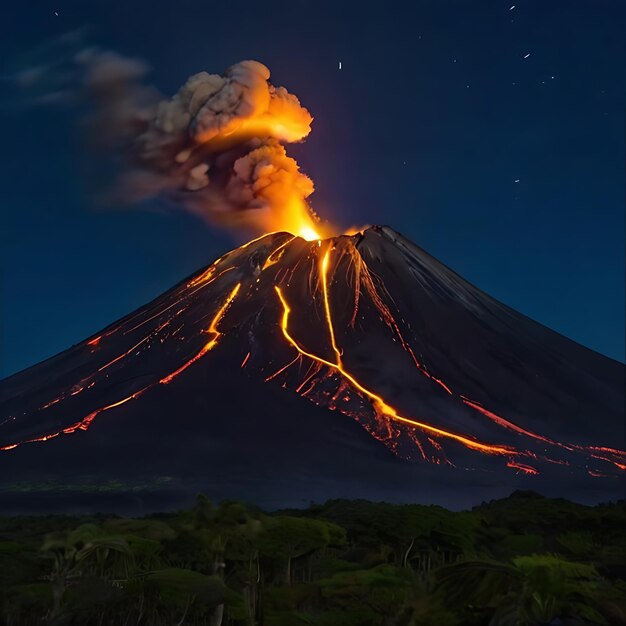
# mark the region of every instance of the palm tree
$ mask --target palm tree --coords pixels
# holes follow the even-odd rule
[[[490,626],[532,626],[552,623],[556,618],[587,619],[599,624],[606,623],[600,611],[599,592],[601,580],[594,567],[586,564],[570,562],[551,555],[535,555],[514,558],[510,564],[493,561],[468,561],[442,567],[433,574],[435,590],[451,605],[455,605],[459,611],[471,616],[483,615],[490,617]]]
[[[128,559],[132,558],[126,542],[122,537],[104,535],[98,527],[92,524],[82,524],[76,530],[50,534],[46,538],[41,549],[42,553],[53,561],[52,569],[48,577],[52,588],[53,605],[48,617],[49,621],[54,621],[60,615],[64,596],[69,586],[88,574],[94,574],[102,578],[108,578],[120,564],[125,572],[128,572]]]

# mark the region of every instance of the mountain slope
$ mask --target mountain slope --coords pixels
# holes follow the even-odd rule
[[[592,498],[619,494],[626,457],[623,451],[624,366],[574,343],[490,298],[390,228],[373,227],[361,234],[310,243],[282,232],[268,235],[236,249],[139,310],[86,341],[0,383],[0,461],[6,493],[18,493],[15,481],[34,480],[42,467],[55,468],[55,480],[85,472],[90,460],[103,472],[119,478],[145,475],[144,460],[158,469],[174,495],[204,488],[216,496],[279,501],[345,496],[460,502],[459,492],[468,488],[467,503],[501,494],[526,482],[555,494]],[[176,454],[168,453],[163,440],[175,447]],[[125,489],[151,492],[136,484]]]

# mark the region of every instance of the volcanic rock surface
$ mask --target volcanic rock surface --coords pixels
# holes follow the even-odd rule
[[[523,488],[591,503],[623,496],[626,455],[623,451],[625,366],[563,337],[489,297],[387,226],[372,227],[357,235],[310,242],[286,233],[272,233],[233,250],[152,302],[81,343],[0,383],[0,495],[3,510],[111,510],[139,512],[188,504],[200,490],[215,498],[239,498],[268,507],[295,506],[335,497],[438,503],[458,509]]]

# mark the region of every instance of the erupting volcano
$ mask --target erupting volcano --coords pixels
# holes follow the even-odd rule
[[[609,498],[620,492],[626,459],[623,449],[624,367],[565,338],[493,300],[389,227],[375,227],[337,236],[311,212],[305,201],[313,187],[277,140],[298,140],[307,134],[311,118],[292,95],[268,85],[269,71],[257,62],[243,62],[221,77],[197,75],[170,101],[134,115],[135,124],[121,124],[137,135],[128,157],[135,175],[149,176],[156,191],[206,213],[211,220],[266,233],[216,260],[154,301],[65,352],[1,382],[0,460],[5,491],[16,479],[42,472],[63,478],[101,468],[117,478],[160,477],[181,494],[205,489],[214,497],[237,497],[283,504],[335,496],[446,501],[439,493],[466,490],[465,504],[506,493],[517,484],[581,499]],[[97,62],[93,75],[112,80]]]
[[[620,473],[626,469],[626,453],[614,446],[622,438],[623,367],[562,337],[491,299],[389,228],[372,227],[356,235],[311,241],[286,233],[269,234],[233,250],[153,302],[64,353],[2,382],[2,451],[19,455],[19,449],[74,438],[78,447],[92,430],[105,429],[111,416],[124,409],[124,422],[140,420],[150,446],[150,423],[160,413],[175,432],[178,418],[159,399],[165,394],[175,399],[179,415],[195,405],[183,380],[193,377],[193,394],[218,399],[219,417],[208,410],[197,427],[210,429],[213,420],[239,422],[243,429],[260,414],[251,406],[249,415],[227,414],[228,399],[212,375],[216,368],[235,363],[247,378],[260,380],[335,413],[335,420],[353,419],[397,456],[418,465],[444,465],[460,473],[480,472],[518,475],[560,477],[567,492],[582,475],[618,486]],[[285,417],[293,423],[311,418],[292,411]],[[419,485],[407,484],[406,493],[420,493]],[[319,449],[320,464],[328,451]],[[244,382],[238,393],[247,394]],[[262,450],[264,440],[254,442]]]

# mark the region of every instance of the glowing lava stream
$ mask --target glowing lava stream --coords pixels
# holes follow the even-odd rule
[[[330,249],[327,249],[322,260],[321,266],[322,274],[322,284],[325,312],[329,330],[332,348],[336,355],[337,367],[341,372],[343,368],[341,357],[341,353],[336,343],[334,328],[332,321],[330,306],[328,295],[327,275],[328,269],[328,264],[330,256]]]
[[[290,334],[288,329],[289,315],[291,310],[280,288],[276,284],[274,287],[283,308],[281,327],[285,339],[301,354],[338,372],[353,384],[352,385],[371,400],[378,411],[390,419],[419,428],[430,433],[455,440],[469,448],[490,454],[510,455],[519,453],[516,449],[506,446],[485,444],[454,433],[449,432],[421,422],[407,418],[398,414],[396,410],[385,402],[383,398],[366,388],[353,377],[344,367],[342,363],[340,350],[336,344],[328,295],[328,287],[326,277],[330,250],[327,250],[322,261],[322,286],[326,316],[331,339],[332,346],[338,361],[334,363],[304,350]]]
[[[466,405],[485,416],[498,425],[522,435],[545,443],[563,448],[569,451],[577,450],[598,459],[611,463],[619,469],[626,470],[626,453],[622,451],[596,447],[595,450],[607,453],[609,457],[592,453],[594,448],[559,442],[523,428],[512,422],[488,410],[479,403],[471,400],[460,394],[459,399]],[[388,326],[397,336],[403,348],[411,357],[418,371],[442,387],[449,395],[457,396],[443,381],[429,373],[427,369],[418,362],[410,345],[404,338],[390,311],[379,296],[371,278],[369,268],[359,266],[358,275],[363,269],[366,289],[375,306]],[[329,329],[332,348],[336,355],[336,362],[339,368],[343,367],[341,358],[342,352],[337,346],[329,303],[327,277],[330,253],[328,248],[321,262],[321,271],[325,313]],[[352,327],[356,318],[360,288],[358,278],[355,287],[355,308],[351,323]],[[538,472],[526,465],[523,471],[529,474]],[[534,455],[527,451],[515,451],[516,454]],[[544,457],[545,461],[556,462],[552,459]],[[356,258],[352,256],[352,263]]]
[[[162,384],[168,384],[176,377],[190,366],[201,358],[207,353],[214,348],[222,334],[218,331],[217,326],[221,319],[240,289],[241,283],[237,283],[224,303],[215,316],[206,332],[213,335],[209,341],[205,345],[196,355],[185,363],[179,368],[167,376],[158,381]]]
[[[223,304],[214,316],[209,327],[206,332],[213,335],[198,353],[179,368],[156,383],[152,383],[128,396],[117,401],[99,408],[92,412],[82,419],[66,428],[39,437],[18,442],[0,447],[0,451],[6,451],[14,449],[23,444],[29,443],[44,442],[63,434],[70,434],[80,430],[87,430],[97,416],[106,411],[120,406],[131,400],[135,399],[157,384],[167,384],[191,365],[200,359],[216,345],[222,335],[217,326],[240,289],[242,283],[237,283]]]
[[[403,433],[420,449],[423,459],[429,461],[418,438],[421,433],[454,440],[466,447],[486,454],[508,456],[507,467],[526,474],[539,474],[538,470],[516,461],[515,457],[529,457],[569,466],[568,461],[553,459],[513,445],[483,443],[470,434],[459,434],[401,415],[379,395],[366,387],[349,372],[343,362],[344,350],[338,344],[331,302],[331,283],[343,255],[348,255],[349,261],[346,271],[346,282],[354,291],[354,307],[348,327],[355,328],[361,295],[367,295],[382,321],[389,329],[393,337],[410,356],[418,371],[468,408],[481,414],[497,425],[522,436],[609,463],[621,470],[626,470],[626,452],[612,448],[561,443],[526,429],[490,411],[481,404],[453,391],[418,361],[409,342],[405,340],[386,301],[397,307],[384,283],[367,265],[354,242],[342,240],[341,247],[333,245],[333,241],[318,240],[294,262],[281,263],[290,245],[297,237],[292,235],[280,244],[276,244],[260,268],[261,272],[275,266],[270,281],[283,307],[282,315],[278,311],[278,319],[272,318],[271,325],[280,324],[284,339],[297,352],[294,358],[264,380],[270,382],[306,356],[309,360],[309,366],[295,391],[304,398],[312,393],[316,384],[337,373],[340,378],[338,389],[327,408],[334,409],[336,400],[350,386],[370,403],[377,419],[387,425],[396,422],[412,427]],[[161,344],[168,337],[160,332],[189,307],[192,297],[227,273],[240,267],[239,253],[265,237],[261,236],[224,255],[165,300],[159,302],[156,313],[148,311],[146,319],[141,319],[144,308],[84,344],[93,352],[102,347],[102,340],[115,333],[127,335],[178,306],[166,319],[131,347],[36,410],[42,410],[92,387],[99,381],[96,377],[105,371],[108,379],[110,365],[124,364],[143,343],[149,348],[153,338],[160,338]],[[198,352],[181,365],[174,363],[169,367],[179,367],[167,375],[160,373],[144,387],[128,396],[96,409],[77,422],[57,431],[4,446],[0,450],[10,450],[24,443],[42,442],[61,435],[87,429],[98,415],[136,398],[160,384],[167,385],[217,346],[224,334],[218,328],[230,307],[240,295],[242,283],[238,282],[226,296],[222,291],[218,302],[212,301],[209,310],[219,304],[214,314],[204,314],[193,323],[203,324],[201,333],[210,336]],[[323,309],[332,355],[325,358],[306,351],[289,332],[289,317],[292,311],[280,286],[293,280],[299,264],[305,260],[313,262],[303,275],[308,287],[308,297],[312,306]],[[443,461],[450,463],[436,440],[428,437],[430,444],[444,455]],[[246,367],[251,359],[250,349],[241,363],[241,368]],[[389,436],[398,439],[404,434],[400,431],[392,433],[390,427]],[[353,418],[369,417],[369,409],[366,415],[346,413]],[[258,265],[254,265],[253,275],[259,283]],[[226,268],[220,270],[220,264],[227,259],[232,259]],[[594,470],[589,470],[590,475],[604,475]],[[434,455],[432,461],[439,464],[439,459]],[[209,327],[204,327],[210,317]],[[322,338],[327,331],[322,329]]]
[[[6,451],[14,449],[21,445],[29,443],[45,442],[62,434],[72,434],[78,430],[82,430],[86,431],[95,418],[101,413],[108,410],[122,405],[131,400],[135,399],[143,394],[150,386],[141,389],[126,397],[120,400],[100,408],[94,411],[79,421],[69,426],[58,431],[35,438],[25,440],[1,447],[0,451]]]
[[[567,445],[560,443],[523,428],[486,409],[478,403],[461,396],[463,403],[484,415],[496,423],[504,428],[510,429],[519,434],[543,441],[548,444],[560,446],[570,449]]]
[[[456,433],[449,432],[401,415],[380,396],[365,387],[351,374],[344,367],[342,357],[343,352],[337,344],[330,303],[328,276],[331,248],[327,247],[320,263],[321,284],[325,316],[332,348],[335,355],[335,363],[304,350],[290,334],[288,328],[289,315],[291,310],[279,286],[274,286],[283,307],[283,313],[281,326],[284,337],[298,352],[300,356],[306,356],[320,365],[324,365],[339,373],[359,391],[371,400],[377,413],[391,420],[407,424],[427,432],[458,441],[467,447],[489,454],[537,457],[534,453],[502,444],[487,444]],[[622,470],[626,469],[623,451],[596,447],[597,452],[604,452],[607,456],[593,453],[594,448],[561,443],[523,428],[504,418],[488,410],[478,403],[463,396],[458,396],[463,403],[502,427],[513,431],[521,435],[572,451],[577,450],[596,458],[610,463]],[[404,350],[408,352],[420,372],[438,384],[450,395],[455,395],[445,383],[432,375],[418,363],[409,344],[405,341],[390,311],[380,298],[370,278],[368,269],[364,268],[366,272],[367,291],[386,324],[397,335]],[[539,474],[537,470],[530,466],[517,463],[512,460],[506,465],[528,474]],[[296,359],[265,380],[270,380],[292,365]],[[357,296],[353,318],[355,318],[359,291],[357,278],[356,292]],[[544,457],[548,461],[557,461]]]

